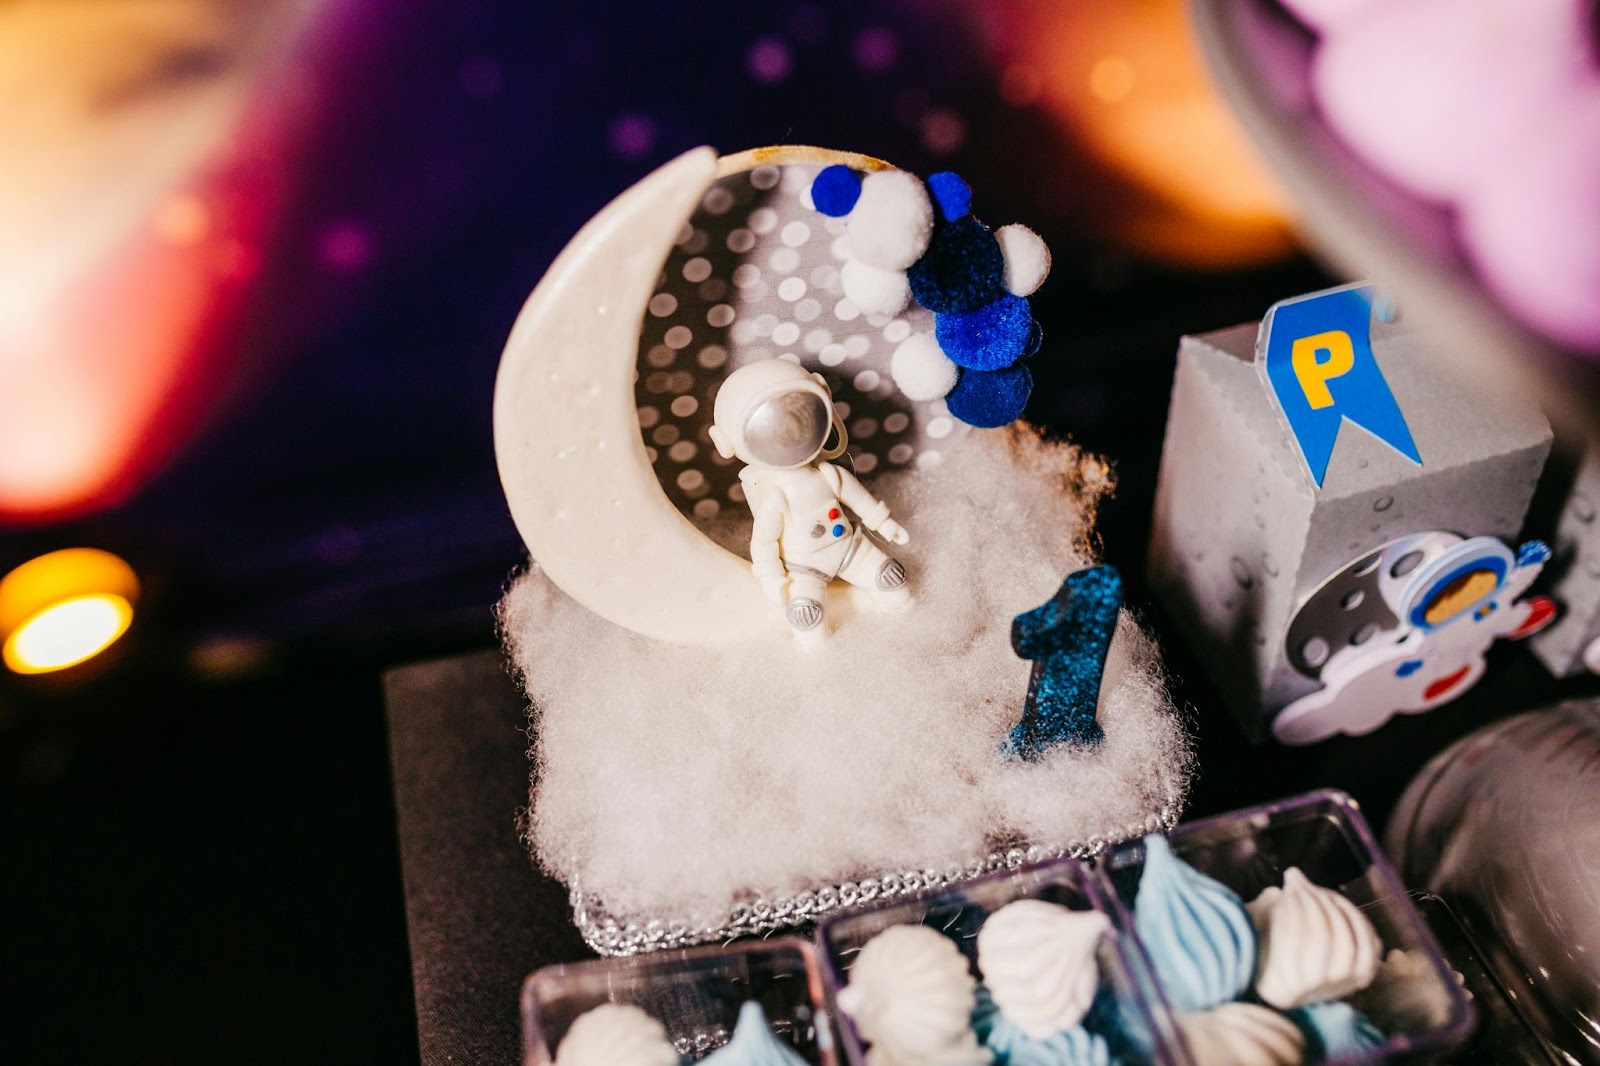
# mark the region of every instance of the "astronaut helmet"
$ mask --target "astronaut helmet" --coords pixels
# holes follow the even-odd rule
[[[747,364],[732,372],[722,383],[715,399],[713,422],[709,430],[711,441],[724,458],[738,458],[748,465],[772,470],[800,468],[821,459],[832,460],[844,452],[847,441],[845,429],[834,408],[830,391],[821,375],[807,371],[798,364],[782,359],[768,359]]]

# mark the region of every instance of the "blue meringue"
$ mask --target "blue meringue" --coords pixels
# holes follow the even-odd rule
[[[1331,1001],[1303,1006],[1287,1012],[1289,1017],[1302,1031],[1321,1059],[1329,1059],[1374,1049],[1385,1043],[1386,1037],[1368,1018],[1346,1003],[1339,1001]]]
[[[1250,985],[1257,959],[1257,934],[1241,898],[1230,889],[1178,859],[1164,836],[1152,835],[1144,838],[1145,864],[1135,900],[1134,913],[1135,930],[1145,946],[1170,1006],[1180,1012],[1206,1010],[1238,998]]]
[[[702,1066],[807,1066],[806,1060],[791,1047],[779,1040],[770,1027],[764,1011],[758,1001],[748,1000],[741,1007],[733,1035],[729,1042],[702,1060]]]
[[[1030,1037],[1004,1015],[995,1004],[987,988],[981,985],[977,989],[972,1025],[979,1041],[993,1054],[993,1066],[1112,1066],[1113,1061],[1107,1041],[1079,1024],[1043,1040]]]

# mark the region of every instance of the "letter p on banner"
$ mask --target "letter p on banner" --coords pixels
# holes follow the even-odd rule
[[[1373,354],[1370,337],[1374,286],[1358,283],[1282,301],[1270,308],[1262,323],[1257,362],[1265,383],[1316,485],[1321,488],[1340,427],[1346,419],[1362,427],[1417,465],[1422,462],[1401,410]]]
[[[1291,364],[1311,409],[1318,410],[1335,405],[1327,382],[1350,372],[1354,366],[1354,348],[1349,335],[1341,330],[1332,330],[1310,336],[1295,339],[1291,348]],[[1322,353],[1326,353],[1326,358],[1318,358]]]

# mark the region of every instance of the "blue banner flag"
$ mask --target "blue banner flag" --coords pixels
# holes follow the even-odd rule
[[[1370,337],[1375,287],[1369,284],[1355,284],[1282,301],[1268,311],[1261,328],[1257,361],[1267,386],[1318,488],[1322,485],[1340,427],[1345,419],[1363,428],[1419,466],[1422,462],[1405,418],[1373,354]]]

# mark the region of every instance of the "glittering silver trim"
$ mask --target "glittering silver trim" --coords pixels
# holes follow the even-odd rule
[[[589,898],[574,884],[570,894],[575,924],[586,943],[601,956],[621,957],[761,935],[818,921],[831,914],[893,901],[925,890],[950,886],[1005,870],[1011,870],[1065,856],[1092,859],[1113,844],[1152,833],[1169,831],[1177,824],[1181,801],[1174,800],[1133,829],[1106,837],[1096,837],[1064,847],[1020,844],[991,852],[984,858],[938,870],[888,872],[878,877],[842,883],[771,900],[759,897],[736,905],[725,919],[698,925],[677,919],[609,913],[600,901]]]

